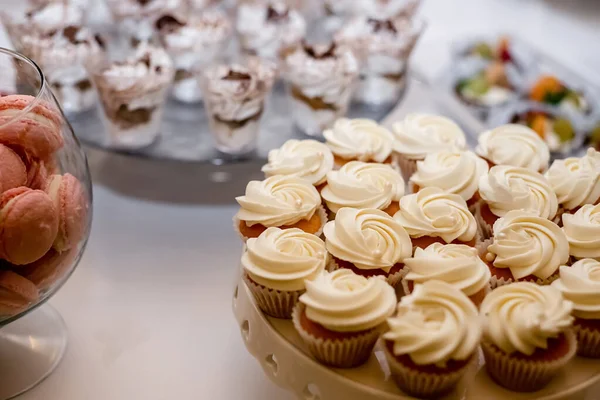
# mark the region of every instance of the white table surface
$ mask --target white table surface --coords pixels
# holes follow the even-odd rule
[[[243,399],[250,400],[293,398],[267,381],[257,363],[246,353],[230,309],[230,300],[241,245],[231,227],[231,219],[236,209],[234,205],[190,205],[154,202],[134,197],[95,183],[94,220],[92,234],[87,251],[78,270],[51,302],[62,314],[69,328],[69,348],[62,363],[52,376],[19,400],[108,400]],[[429,30],[419,45],[414,63],[431,77],[439,73],[447,57],[446,44],[466,33],[500,32],[506,30],[524,35],[529,41],[548,51],[554,49],[560,52],[569,66],[600,84],[600,75],[592,73],[600,68],[600,3],[594,0],[426,0],[421,13],[429,20]],[[185,190],[200,191],[191,177],[177,197],[186,197]],[[96,176],[103,162],[102,157],[94,157],[92,164]],[[0,5],[14,4],[13,0],[0,0]]]

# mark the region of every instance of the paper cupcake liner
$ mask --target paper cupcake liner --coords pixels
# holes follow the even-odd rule
[[[505,353],[490,343],[483,341],[481,344],[485,360],[486,369],[491,378],[500,385],[511,390],[519,392],[530,392],[538,390],[546,386],[559,371],[563,367],[574,357],[577,350],[577,344],[575,335],[571,330],[564,333],[568,341],[569,348],[569,352],[559,359],[550,361],[541,361],[535,360],[519,359]]]
[[[272,317],[284,319],[291,319],[294,308],[297,303],[299,298],[304,292],[304,290],[287,292],[267,288],[252,281],[246,273],[244,273],[243,278],[247,286],[250,290],[259,308],[266,314]]]
[[[592,330],[578,325],[574,325],[574,331],[576,335],[577,339],[577,353],[579,356],[591,358],[600,358],[600,331],[596,330]]]
[[[409,159],[402,155],[396,153],[393,158],[396,164],[400,169],[400,171],[406,183],[409,181],[411,176],[416,172],[417,168],[417,160]]]
[[[493,243],[493,239],[491,238],[487,238],[489,239],[483,239],[481,240],[477,243],[476,248],[480,257],[485,257],[488,247]]]
[[[298,303],[293,312],[293,323],[296,330],[302,338],[310,353],[321,363],[332,367],[341,368],[352,368],[363,364],[368,360],[379,337],[383,330],[383,325],[357,336],[347,338],[333,339],[327,339],[317,338],[303,328],[300,323],[300,317],[304,311],[305,307],[302,303]]]
[[[465,374],[473,361],[470,362],[458,370],[443,374],[439,373],[428,373],[416,370],[402,364],[390,353],[388,347],[382,343],[381,347],[383,348],[392,376],[398,387],[403,391],[412,396],[420,398],[428,398],[441,396],[453,390]],[[472,357],[473,360],[477,357]]]
[[[395,288],[405,277],[409,271],[407,267],[404,268],[397,272],[386,276],[386,280],[389,285]],[[328,272],[332,272],[338,269],[342,268],[336,262],[332,256],[326,268]]]
[[[490,286],[492,290],[496,289],[498,287],[513,283],[516,281],[509,278],[500,278],[492,274],[490,281]],[[550,285],[554,281],[559,278],[559,274],[555,274],[545,279],[538,278],[534,281],[529,281],[537,284],[541,286]]]
[[[489,223],[485,221],[481,214],[481,204],[483,203],[479,203],[478,206],[475,211],[474,215],[481,234],[484,239],[487,239],[493,236],[493,226],[489,224]]]

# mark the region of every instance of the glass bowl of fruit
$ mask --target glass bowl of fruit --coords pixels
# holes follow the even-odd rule
[[[470,58],[479,59],[489,63],[498,62],[507,65],[511,65],[518,70],[523,72],[533,70],[537,62],[535,55],[531,48],[520,41],[507,35],[497,35],[495,36],[479,36],[467,38],[454,43],[452,47],[452,55],[455,60]]]
[[[568,112],[581,115],[584,118],[591,118],[599,113],[598,95],[588,85],[573,78],[560,77],[550,74],[545,74],[536,77],[528,86],[527,94],[527,98],[532,101],[564,110]]]

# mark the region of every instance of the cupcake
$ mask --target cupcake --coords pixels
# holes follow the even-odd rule
[[[448,118],[435,115],[414,113],[408,115],[401,121],[394,123],[392,128],[395,137],[394,150],[404,177],[407,181],[413,175],[416,170],[416,163],[425,159],[428,154],[443,150],[462,150],[466,148],[466,138],[464,133],[458,125]]]
[[[202,80],[202,84],[205,106],[211,130],[217,150],[227,154],[239,155],[251,152],[256,148],[260,124],[260,120],[265,108],[265,101],[273,85],[276,76],[275,65],[269,62],[251,58],[245,65],[235,64],[214,66],[205,71]]]
[[[491,281],[492,289],[517,281],[525,281],[534,282],[540,285],[547,285],[558,278],[558,270],[560,265],[564,265],[569,259],[569,243],[564,231],[553,222],[525,211],[514,210],[509,212],[503,217],[497,220],[493,227],[493,238],[490,244],[485,242],[482,246],[489,244],[485,250],[484,260],[487,262],[492,274]]]
[[[412,248],[409,236],[403,228],[387,214],[377,209],[364,209],[342,208],[337,213],[334,221],[330,221],[325,225],[324,232],[327,249],[332,257],[329,270],[348,269],[359,275],[367,277],[378,276],[384,277],[391,286],[396,286],[407,272],[403,263],[404,259],[412,255]]]
[[[277,227],[282,229],[299,228],[305,232],[319,236],[327,220],[326,214],[321,205],[321,197],[313,185],[298,177],[277,175],[261,181],[251,181],[247,184],[245,195],[237,197],[236,200],[241,207],[234,219],[235,227],[245,242],[248,238],[256,238],[269,227]]]
[[[390,368],[392,377],[400,389],[410,395],[421,398],[439,397],[451,392],[466,373],[471,363],[476,362],[481,332],[477,310],[474,304],[457,287],[441,281],[433,280],[416,286],[413,294],[403,297],[397,307],[396,315],[388,319],[389,331],[382,336],[383,349]]]
[[[90,75],[97,90],[102,108],[102,119],[109,136],[108,142],[115,147],[131,149],[143,148],[153,143],[159,137],[163,111],[168,89],[173,79],[174,73],[173,65],[167,53],[160,48],[144,44],[137,48],[135,53],[122,62],[109,62],[105,60],[89,66]]]
[[[273,60],[277,60],[283,56],[292,52],[299,46],[306,33],[306,23],[300,12],[289,7],[284,0],[271,0],[264,3],[242,3],[237,10],[237,21],[236,28],[239,36],[242,49],[249,54]]]
[[[393,136],[387,129],[376,122],[368,119],[352,119],[342,118],[337,120],[331,129],[328,129],[323,132],[327,145],[334,154],[336,167],[339,168],[350,161],[358,161],[384,163],[392,164],[392,155]]]
[[[560,279],[553,282],[552,286],[559,290],[565,299],[573,303],[573,312],[574,320],[573,327],[578,340],[577,354],[585,357],[600,358],[600,262],[593,259],[582,259],[570,266],[560,266]]]
[[[405,258],[404,262],[409,271],[402,282],[406,294],[410,294],[416,285],[436,280],[445,282],[462,291],[478,307],[490,290],[489,282],[491,277],[490,271],[486,264],[481,260],[476,249],[465,245],[433,243],[425,249],[416,248],[413,257]]]
[[[566,213],[562,215],[563,226],[563,230],[569,242],[570,256],[576,259],[590,258],[600,260],[600,205],[594,205],[586,204],[580,208],[573,214]]]
[[[355,9],[357,14],[361,15],[365,15],[371,18],[388,19],[410,19],[415,15],[422,0],[355,0],[356,4]]]
[[[332,171],[327,174],[327,183],[321,191],[321,195],[329,212],[334,215],[342,208],[346,207],[360,209],[372,208],[382,210],[392,217],[399,209],[399,202],[404,193],[404,182],[401,175],[389,165],[356,161],[351,161],[343,166],[340,170]]]
[[[571,329],[574,317],[570,316],[573,305],[570,301],[564,300],[559,290],[551,286],[542,286],[529,282],[520,282],[494,289],[484,300],[480,309],[483,327],[482,347],[485,360],[485,366],[488,373],[495,382],[508,389],[519,392],[531,392],[539,390],[548,384],[575,355],[577,346],[576,338]]]
[[[394,215],[394,219],[405,228],[411,239],[414,247],[425,249],[433,243],[450,244],[465,244],[475,248],[477,244],[477,224],[474,217],[468,209],[467,203],[460,195],[447,193],[441,189],[433,187],[421,189],[418,193],[403,196],[400,201],[400,210]]]
[[[493,234],[493,225],[499,218],[505,216],[510,210],[522,210],[549,220],[554,220],[558,207],[558,202],[555,194],[547,179],[539,173],[528,168],[499,165],[491,168],[488,173],[479,179],[479,194],[481,198],[481,202],[475,214],[483,235],[487,238]]]
[[[544,141],[536,132],[525,126],[514,124],[507,124],[487,131],[481,134],[478,139],[478,144],[475,151],[478,155],[487,160],[490,166],[499,165],[507,165],[526,168],[542,173],[547,170],[550,157],[548,146]]]
[[[406,86],[406,72],[409,58],[417,41],[424,29],[424,24],[421,20],[413,19],[377,19],[360,14],[344,25],[335,35],[336,42],[354,48],[357,54],[361,54],[365,58],[357,88],[353,98],[359,102],[376,106],[396,104]]]
[[[448,193],[457,194],[461,196],[467,203],[469,209],[473,211],[479,200],[478,186],[480,178],[488,173],[488,164],[474,153],[470,151],[452,150],[444,150],[428,154],[423,161],[417,161],[416,171],[410,178],[409,185],[414,193],[416,193],[423,188],[432,187],[437,187]]]
[[[316,187],[320,192],[325,185],[327,180],[327,174],[333,169],[334,163],[334,157],[330,149],[324,144],[314,140],[300,140],[290,139],[279,148],[269,151],[268,156],[268,162],[261,168],[267,178],[276,175],[286,175],[299,177],[304,179]]]
[[[293,314],[293,323],[301,338],[312,355],[321,363],[336,368],[350,368],[358,366],[366,362],[370,356],[379,336],[385,328],[385,320],[393,314],[396,303],[396,296],[393,288],[380,277],[372,277],[368,278],[358,275],[347,269],[343,269],[330,273],[324,272],[311,281],[306,281],[306,292],[301,296]]]
[[[209,65],[219,61],[226,47],[226,43],[230,37],[232,28],[226,15],[216,10],[198,12],[184,18],[168,14],[163,15],[155,23],[161,42],[172,59],[176,70],[172,94],[175,99],[187,103],[199,102],[202,98],[199,82],[201,71]]]
[[[557,196],[560,207],[558,215],[560,215],[565,212],[572,213],[585,204],[598,204],[600,201],[600,153],[592,148],[589,148],[584,156],[580,157],[572,157],[554,161],[545,175]]]
[[[305,290],[305,280],[312,280],[325,269],[328,259],[328,255],[323,241],[318,237],[296,228],[283,230],[278,228],[268,228],[256,238],[248,239],[241,263],[244,273],[244,281],[252,293],[260,309],[268,315],[278,318],[291,318],[293,310],[300,296]]]
[[[348,48],[334,44],[313,46],[304,44],[285,58],[284,63],[285,78],[288,84],[292,109],[292,117],[298,128],[306,134],[312,136],[321,136],[324,130],[330,127],[334,121],[346,114],[359,72],[359,63],[352,51]]]

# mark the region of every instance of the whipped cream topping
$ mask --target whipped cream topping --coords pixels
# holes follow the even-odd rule
[[[325,46],[300,46],[291,54],[285,58],[284,65],[287,80],[304,95],[310,98],[321,98],[325,103],[333,105],[345,104],[352,93],[354,83],[359,73],[359,63],[350,48],[332,44]]]
[[[343,207],[349,207],[359,209],[373,208],[383,210],[387,208],[394,201],[398,202],[404,194],[404,181],[401,175],[389,165],[374,163],[365,163],[358,161],[351,161],[343,166],[340,170],[330,171],[327,175],[327,185],[323,188],[321,195],[329,210],[335,213]]]
[[[141,1],[137,0],[106,0],[109,9],[115,18],[120,19],[131,18],[138,19],[157,18],[162,14],[181,10],[184,6],[184,0],[145,0]]]
[[[241,37],[242,45],[248,50],[256,52],[260,56],[268,58],[278,58],[280,51],[298,46],[306,33],[306,22],[299,12],[289,7],[282,1],[271,1],[264,4],[256,4],[248,3],[239,5],[236,28]]]
[[[278,175],[285,175],[296,176],[304,179],[316,186],[323,184],[327,179],[327,174],[333,169],[334,163],[334,158],[330,149],[324,144],[314,140],[300,140],[290,139],[279,148],[269,151],[268,156],[268,163],[263,166],[262,170],[267,177]]]
[[[552,286],[559,290],[564,298],[573,303],[573,315],[578,318],[600,320],[600,262],[593,259],[583,259],[576,262],[571,266],[560,266],[560,278],[552,283]]]
[[[521,279],[531,275],[543,279],[548,278],[558,270],[559,266],[566,263],[569,257],[569,244],[566,236],[562,229],[547,219],[522,211],[509,211],[504,217],[497,220],[493,227],[494,234],[493,243],[488,248],[488,260],[493,260],[493,265],[497,268],[509,268],[515,279]]]
[[[279,227],[294,224],[302,220],[310,220],[321,204],[321,198],[316,188],[304,180],[293,176],[274,176],[261,181],[251,181],[247,184],[245,195],[235,198],[241,207],[237,214],[237,218],[250,226],[257,224],[269,227]]]
[[[558,198],[559,204],[569,210],[576,208],[585,204],[596,204],[600,198],[600,153],[592,148],[589,148],[585,156],[580,158],[574,157],[559,160],[555,160],[547,172],[546,176],[554,190]]]
[[[400,201],[400,210],[393,217],[403,226],[411,237],[416,238],[425,236],[442,238],[447,244],[457,240],[467,243],[475,238],[477,231],[477,224],[474,217],[469,211],[465,200],[457,194],[446,193],[441,188],[429,187],[421,190],[417,193],[402,197]]]
[[[420,0],[356,0],[356,12],[360,15],[365,15],[372,18],[387,19],[400,19],[397,17],[410,17],[414,15],[419,5]]]
[[[407,233],[400,225],[384,212],[376,209],[367,209],[361,210],[349,208],[343,208],[338,211],[334,220],[327,223],[324,228],[327,250],[336,258],[350,262],[360,269],[368,270],[381,269],[387,272],[396,264],[401,263],[406,257],[410,257],[412,253],[412,243]]]
[[[587,205],[582,206],[575,214],[564,213],[562,217],[563,223],[563,229],[567,237],[570,248],[570,255],[579,258],[589,258],[600,259],[600,205]]]
[[[478,139],[478,144],[476,148],[476,153],[496,165],[508,165],[527,168],[539,172],[544,172],[548,167],[550,156],[548,147],[544,140],[534,131],[526,126],[515,124],[507,124],[487,131],[481,134]]]
[[[391,154],[392,150],[393,138],[392,134],[385,128],[373,120],[365,119],[353,119],[341,118],[336,121],[332,129],[325,130],[323,134],[330,149],[337,156],[344,159],[349,160],[384,162]]]
[[[353,14],[355,11],[355,4],[356,0],[323,0],[324,6],[327,13],[332,14],[338,16],[347,16]]]
[[[527,355],[532,355],[537,348],[546,349],[548,339],[557,337],[572,325],[573,318],[570,314],[573,306],[570,301],[564,300],[559,290],[552,286],[542,286],[528,282],[519,282],[497,288],[487,295],[480,307],[483,324],[483,337],[506,353],[511,354],[517,352]]]
[[[25,28],[31,29],[38,34],[47,35],[55,31],[68,26],[82,26],[84,22],[84,8],[72,4],[61,2],[55,2],[27,11],[22,22]]]
[[[253,58],[244,65],[235,64],[214,66],[206,71],[203,78],[203,84],[205,100],[210,107],[211,112],[224,121],[242,121],[254,116],[262,111],[265,97],[271,89],[276,77],[276,66],[269,62]]]
[[[552,220],[556,215],[558,207],[558,200],[548,180],[538,172],[527,168],[502,165],[491,167],[489,174],[482,176],[479,182],[479,192],[481,197],[488,205],[491,211],[497,216],[504,217],[510,210],[522,210],[541,217]]]
[[[381,277],[366,278],[358,275],[347,269],[340,269],[331,273],[323,272],[311,281],[306,281],[306,292],[298,300],[306,306],[305,312],[308,319],[321,325],[330,331],[339,332],[361,332],[377,328],[385,322],[387,318],[393,314],[396,303],[396,297],[394,289]]]
[[[382,338],[393,343],[393,354],[397,356],[408,355],[416,365],[434,365],[442,367],[450,360],[464,361],[470,358],[478,347],[481,335],[481,330],[477,309],[468,297],[457,288],[442,281],[433,280],[416,286],[412,294],[402,297],[397,307],[397,314],[393,317],[388,319],[389,330]]]
[[[466,148],[466,140],[465,135],[461,128],[451,120],[445,117],[428,114],[413,113],[408,115],[402,120],[393,124],[393,132],[395,136],[394,150],[407,158],[417,160],[421,160],[425,158],[427,154],[448,149],[457,150],[462,150]]]
[[[328,260],[328,255],[323,241],[318,237],[296,228],[284,230],[272,227],[266,230],[257,238],[252,238],[247,241],[246,248],[241,260],[241,265],[253,281],[268,288],[283,291],[295,291],[304,290],[305,286],[304,280],[312,280],[324,270]]]
[[[405,264],[410,270],[405,279],[418,283],[422,283],[434,280],[439,280],[450,284],[460,290],[468,296],[474,295],[487,287],[491,277],[490,269],[479,257],[477,249],[464,245],[434,243],[424,249],[417,248],[413,257],[404,259]]]
[[[468,201],[475,195],[478,189],[479,178],[487,174],[489,169],[487,162],[479,157],[474,153],[470,151],[450,150],[446,150],[428,154],[423,161],[417,161],[417,170],[409,180],[420,188],[431,187],[437,187],[442,189],[446,192],[460,195],[464,199]]]

